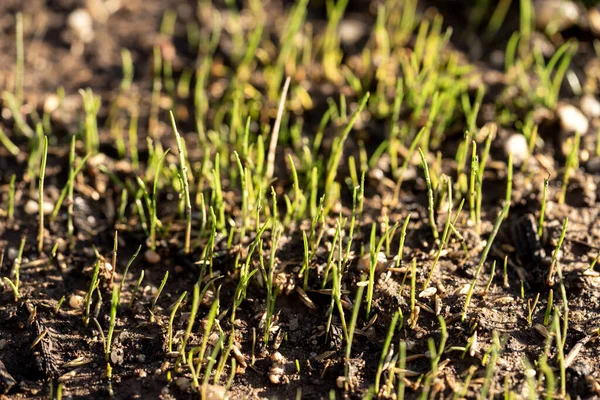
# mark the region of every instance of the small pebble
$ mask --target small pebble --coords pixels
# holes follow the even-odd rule
[[[219,385],[207,384],[203,389],[206,397],[204,398],[207,400],[224,400],[226,397],[227,389],[223,386]]]
[[[371,253],[367,253],[361,257],[358,262],[358,270],[363,271],[369,271],[371,259],[370,261]],[[384,252],[379,252],[377,256],[375,270],[378,272],[382,271],[386,265],[387,261],[387,257]]]
[[[420,298],[427,298],[431,297],[437,293],[437,288],[435,287],[430,287],[420,292],[419,295]]]
[[[37,214],[39,211],[39,203],[35,200],[31,199],[26,202],[24,209],[26,214],[31,215]],[[44,211],[44,215],[50,215],[52,212],[54,208],[54,204],[53,203],[48,201],[44,201],[43,208]]]
[[[67,23],[69,27],[79,39],[85,43],[88,43],[93,40],[94,36],[93,25],[93,21],[91,16],[87,10],[81,8],[72,12],[68,17]]]
[[[352,19],[343,19],[339,24],[338,31],[338,35],[342,43],[343,44],[349,46],[356,44],[362,37],[366,35],[368,26],[363,22],[358,20]]]
[[[33,215],[39,212],[39,204],[35,200],[31,199],[26,202],[25,207],[24,209],[26,214]]]
[[[60,103],[60,101],[59,97],[55,94],[51,94],[45,99],[43,108],[45,113],[50,114],[55,111],[59,107]]]
[[[113,267],[112,266],[109,262],[105,262],[103,266],[105,271],[110,273],[111,272],[113,271]]]
[[[282,376],[283,378],[285,372],[283,366],[279,364],[275,364],[270,368],[269,373],[269,379],[272,384],[277,384],[282,383]]]
[[[12,247],[9,247],[7,253],[8,259],[11,260],[11,261],[16,259],[18,255],[18,251],[16,248]]]
[[[595,118],[600,117],[600,103],[595,96],[589,94],[582,97],[580,101],[580,105],[581,109],[586,116]]]
[[[280,352],[276,351],[271,356],[271,361],[275,363],[281,362],[283,360],[283,356]]]
[[[156,264],[160,262],[161,260],[160,256],[156,251],[149,249],[145,251],[144,256],[145,259],[148,263],[152,264]]]
[[[591,157],[586,164],[586,169],[591,173],[599,173],[600,171],[600,157],[594,156],[596,157]]]
[[[69,297],[69,304],[71,308],[76,309],[80,309],[82,308],[84,303],[84,299],[82,296],[74,294]]]
[[[507,158],[511,152],[513,156],[513,162],[515,166],[519,166],[526,160],[529,155],[528,144],[526,139],[524,135],[516,133],[517,134],[511,134],[505,142],[504,145],[504,150]]]
[[[183,391],[185,391],[189,390],[191,386],[191,382],[190,379],[184,377],[180,377],[176,379],[176,384],[179,389]]]
[[[587,133],[589,126],[589,122],[587,118],[579,109],[574,106],[570,104],[563,103],[558,106],[557,111],[561,127],[564,131],[569,132],[578,132],[583,135],[583,134]]]

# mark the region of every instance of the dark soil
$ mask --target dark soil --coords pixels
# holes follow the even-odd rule
[[[104,99],[99,116],[101,154],[88,161],[75,187],[74,221],[76,241],[68,244],[65,211],[52,224],[47,223],[44,253],[36,252],[38,217],[25,212],[27,202],[37,197],[36,182],[27,182],[27,139],[15,134],[9,110],[3,108],[0,126],[22,151],[16,158],[0,145],[0,203],[6,211],[10,176],[16,174],[17,189],[14,221],[0,214],[0,276],[10,276],[22,236],[27,238],[20,272],[21,298],[16,303],[8,284],[0,295],[0,397],[12,399],[49,398],[61,382],[65,398],[82,399],[113,397],[122,399],[199,398],[189,387],[189,373],[174,370],[174,359],[167,353],[167,329],[171,305],[197,282],[205,240],[198,237],[199,219],[194,215],[193,240],[202,242],[188,256],[182,252],[185,223],[178,211],[178,193],[165,187],[159,200],[159,217],[164,225],[173,224],[158,246],[161,262],[152,265],[145,259],[146,237],[136,214],[127,210],[125,222],[116,220],[122,191],[98,168],[102,165],[125,181],[143,173],[148,154],[146,139],[152,88],[152,55],[154,45],[174,50],[173,69],[176,80],[186,68],[198,68],[195,52],[187,44],[185,25],[198,22],[196,1],[124,0],[119,10],[105,18],[94,16],[94,39],[84,45],[76,43],[67,27],[67,16],[85,2],[74,0],[8,0],[0,4],[0,88],[14,91],[15,13],[23,10],[25,25],[25,95],[23,112],[32,126],[58,87],[65,88],[65,110],[53,114],[45,189],[46,200],[54,203],[67,180],[70,136],[80,131],[83,114],[78,89],[90,87]],[[310,220],[292,224],[281,239],[276,268],[291,284],[277,299],[273,338],[277,345],[262,346],[261,318],[265,311],[265,290],[253,281],[237,314],[235,339],[249,366],[238,367],[228,394],[232,398],[330,398],[332,391],[339,397],[361,398],[370,392],[392,315],[400,308],[406,320],[392,343],[397,354],[399,339],[407,342],[408,370],[424,374],[430,370],[428,339],[438,343],[441,335],[437,313],[445,318],[449,336],[446,347],[464,346],[476,331],[478,346],[472,355],[450,350],[443,355],[429,397],[448,398],[460,391],[471,366],[478,367],[464,396],[478,398],[487,370],[480,365],[492,343],[493,331],[498,332],[502,347],[493,373],[492,396],[502,398],[508,389],[521,398],[527,395],[524,360],[535,361],[544,351],[546,339],[534,326],[543,322],[549,291],[546,273],[564,221],[568,216],[568,229],[559,258],[570,312],[564,354],[585,343],[567,370],[567,393],[572,399],[600,396],[600,358],[597,351],[600,322],[600,274],[587,270],[600,249],[600,175],[593,151],[599,119],[590,118],[591,132],[581,138],[587,155],[570,181],[565,205],[557,202],[565,166],[557,117],[553,114],[539,129],[545,144],[528,162],[528,171],[515,170],[512,207],[495,240],[479,280],[465,321],[461,321],[466,286],[471,283],[493,224],[503,205],[506,182],[506,157],[502,146],[516,126],[502,126],[493,144],[484,182],[481,237],[464,212],[456,225],[467,245],[453,239],[442,256],[432,280],[437,296],[417,299],[421,312],[415,329],[408,328],[410,289],[406,275],[413,257],[418,261],[417,293],[425,280],[437,251],[427,220],[427,190],[420,167],[410,167],[402,189],[400,205],[392,207],[385,200],[394,189],[385,182],[392,174],[367,175],[364,213],[353,249],[356,255],[343,285],[353,302],[359,275],[356,267],[361,250],[368,244],[371,224],[389,216],[390,225],[411,215],[402,262],[399,269],[378,274],[373,304],[374,323],[361,310],[350,361],[344,359],[345,345],[339,319],[334,313],[331,333],[325,332],[331,298],[314,275],[307,292],[316,309],[307,306],[293,287],[303,282],[297,273],[303,262],[302,230],[310,226]],[[86,296],[96,258],[94,248],[110,262],[115,228],[120,233],[116,272],[101,271],[101,302],[93,301],[92,308],[104,333],[108,328],[112,285],[120,281],[127,262],[140,243],[145,246],[127,274],[113,342],[113,379],[107,381],[102,337],[94,323],[84,326],[81,310],[69,306],[73,295]],[[122,79],[121,48],[130,49],[135,69],[132,91],[140,100],[140,171],[134,171],[128,161],[120,160],[114,138],[105,123]],[[429,2],[438,9],[455,32],[450,45],[474,64],[483,81],[503,70],[490,59],[492,51],[503,50],[515,25],[509,22],[489,45],[490,52],[473,50],[477,27],[468,35],[459,33],[466,25],[462,2]],[[221,313],[229,310],[238,280],[234,266],[237,253],[245,255],[254,234],[228,248],[227,237],[218,237],[213,273],[220,276]],[[295,114],[304,117],[304,135],[313,138],[329,97],[339,100],[339,93],[350,90],[325,81],[318,65],[310,72],[313,109]],[[360,138],[370,156],[387,136],[386,122],[375,118],[351,134],[343,156],[358,155]],[[573,37],[581,41],[572,68],[580,76],[596,61],[592,43],[599,37],[584,26],[563,31],[561,41]],[[200,163],[206,150],[197,146],[192,99],[178,101],[175,111],[189,150],[190,163]],[[466,125],[464,119],[456,119],[440,148],[443,172],[455,176],[454,156]],[[224,71],[230,67],[230,37],[226,34],[217,50],[209,88],[211,104],[217,101]],[[490,84],[476,125],[481,126],[497,119],[497,98],[506,88]],[[542,181],[550,174],[545,229],[541,238],[527,225],[540,214]],[[285,165],[286,150],[279,150],[274,185],[279,195],[291,188],[291,176]],[[346,13],[373,28],[377,7],[356,1],[351,3]],[[336,221],[331,217],[320,249],[310,263],[313,270],[325,267]],[[157,136],[164,147],[175,148],[165,104],[160,110]],[[270,383],[271,354],[276,350],[284,356],[285,384]],[[178,19],[173,38],[166,41],[158,32],[165,10],[176,10]],[[233,184],[223,181],[229,215],[240,217],[240,192]],[[188,346],[199,346],[203,331],[199,327],[210,309],[210,300],[203,302]],[[325,5],[311,2],[308,17],[317,31],[325,26]],[[185,331],[192,301],[188,298],[173,322],[177,338]],[[349,392],[338,386],[346,362],[354,373],[354,387]],[[266,4],[273,21],[283,17],[290,5],[274,1]],[[424,383],[416,377],[407,378],[407,398],[417,397]],[[159,298],[152,323],[149,308],[166,271],[170,276]],[[561,92],[561,101],[578,104],[579,98],[566,83]],[[266,104],[260,122],[273,123],[277,104]],[[132,307],[127,306],[141,270],[146,274]],[[562,301],[558,282],[552,286],[555,308],[562,313]],[[344,49],[348,58],[367,44],[367,37]],[[340,212],[350,217],[352,198],[344,192]],[[326,131],[322,153],[326,156],[336,129]],[[529,324],[527,307],[539,294],[539,301]],[[392,239],[391,257],[397,253],[400,229]],[[231,331],[228,313],[219,320],[224,331]],[[518,10],[513,5],[506,20],[518,21]],[[489,291],[484,293],[494,260],[496,267]],[[344,160],[337,177],[348,176],[348,166]],[[278,35],[275,23],[264,28],[274,37]],[[445,222],[447,212],[438,212],[438,228]],[[199,30],[205,36],[209,32],[200,16]],[[508,263],[506,283],[502,272],[505,256]],[[221,382],[223,386],[231,372],[228,365]],[[57,257],[50,257],[53,244],[58,244]],[[209,127],[216,114],[212,109],[207,117]],[[64,303],[56,313],[57,302],[64,297]]]

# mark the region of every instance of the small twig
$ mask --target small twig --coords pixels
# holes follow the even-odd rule
[[[278,140],[279,132],[286,98],[290,83],[290,77],[288,76],[285,81],[284,85],[280,99],[277,115],[271,136],[267,158],[267,167],[265,175],[266,181],[270,181],[273,175],[275,156],[275,152]]]

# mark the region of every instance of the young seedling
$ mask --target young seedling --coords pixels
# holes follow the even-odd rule
[[[406,235],[408,224],[409,224],[411,215],[409,214],[408,214],[403,223],[400,236],[399,248],[395,264],[396,269],[397,268],[401,265],[403,257],[405,240],[406,239]]]
[[[162,281],[153,300],[150,310],[150,322],[154,322],[155,318],[156,305],[159,297],[166,284],[169,275],[169,271],[166,271],[166,272]]]
[[[406,365],[406,341],[400,340],[399,348],[398,369],[398,381],[396,394],[398,399],[404,399],[406,383],[405,381],[406,369],[405,371]]]
[[[422,165],[424,172],[427,186],[428,200],[428,218],[429,224],[434,238],[437,242],[439,236],[438,233],[434,213],[434,197],[433,192],[429,170],[426,158],[421,149],[419,147],[419,153],[422,161]]]
[[[511,151],[508,158],[507,175],[507,183],[505,195],[505,204],[507,207],[505,218],[507,217],[510,209],[512,198],[513,173],[513,155]]]
[[[473,292],[475,284],[479,276],[484,265],[485,261],[493,243],[494,239],[498,232],[502,222],[506,217],[510,204],[506,203],[501,211],[498,215],[495,223],[486,245],[483,251],[474,277],[469,288],[463,309],[461,318],[463,322],[466,318],[467,311]]]
[[[484,295],[486,295],[488,293],[494,278],[495,274],[496,264],[496,260],[494,260],[492,264],[491,272],[490,273],[490,277],[486,286],[484,290]]]
[[[394,188],[393,198],[392,202],[396,205],[399,200],[401,186],[403,182],[405,172],[417,146],[420,143],[423,136],[427,130],[427,125],[420,130],[414,138],[409,148],[402,165],[397,179],[398,179]]]
[[[116,322],[116,316],[119,303],[119,288],[115,285],[113,288],[111,301],[110,318],[109,327],[108,332],[106,337],[105,360],[107,363],[107,378],[110,380],[112,377],[112,368],[110,362],[110,358],[112,342],[113,335]]]
[[[276,254],[278,245],[283,229],[277,223],[275,219],[273,222],[274,225],[272,235],[272,245],[269,260],[268,272],[264,267],[261,256],[261,270],[267,291],[267,307],[265,325],[265,331],[263,339],[265,344],[267,344],[269,340],[269,335],[277,297],[279,293],[279,287],[274,282],[274,278]],[[263,246],[259,246],[260,249]]]
[[[566,217],[563,224],[559,240],[552,255],[551,264],[549,269],[547,278],[546,283],[551,287],[554,283],[554,274],[558,257],[558,253],[560,252],[560,249],[564,240],[568,223],[568,217]]]
[[[577,132],[573,140],[571,150],[567,159],[563,180],[561,192],[559,196],[558,203],[560,204],[564,204],[566,197],[567,190],[568,184],[570,177],[574,170],[578,169],[579,160],[580,134],[581,133]]]
[[[446,343],[448,338],[448,335],[445,321],[441,315],[437,317],[440,324],[441,336],[439,345],[436,350],[435,345],[433,338],[429,338],[428,342],[429,352],[431,359],[431,371],[425,376],[425,380],[421,398],[427,399],[430,392],[431,386],[433,380],[438,374],[438,369],[440,361],[446,347]]]
[[[183,338],[181,343],[180,352],[180,356],[183,363],[186,363],[185,348],[189,339],[196,317],[199,307],[201,298],[200,297],[200,290],[199,283],[195,283],[193,291],[192,305],[190,315],[188,321],[187,327]]]
[[[130,267],[138,255],[142,248],[142,245],[139,245],[138,248],[126,265],[124,272],[123,271],[121,282],[119,286],[119,298],[125,284],[125,281],[130,268]],[[116,265],[113,265],[113,268],[116,268]]]
[[[156,250],[156,228],[158,220],[157,211],[157,194],[158,182],[160,178],[162,171],[163,162],[165,157],[168,154],[169,150],[168,148],[162,155],[159,159],[156,166],[153,187],[152,195],[151,199],[150,220],[150,245],[152,250]]]
[[[20,267],[21,267],[24,248],[26,242],[26,238],[24,235],[21,240],[21,241],[17,255],[14,262],[12,274],[14,277],[14,281],[12,281],[8,278],[4,276],[4,280],[12,289],[15,302],[19,301],[20,295],[19,291],[20,283]],[[3,258],[3,253],[2,254],[2,260]]]
[[[170,354],[173,350],[173,323],[177,312],[183,301],[184,302],[187,296],[187,291],[184,291],[175,303],[171,307],[171,313],[169,318],[169,322],[167,332],[167,336],[168,340],[167,341],[168,344],[167,349]]]
[[[11,221],[14,219],[15,197],[15,184],[16,176],[17,175],[13,174],[10,179],[9,187],[8,200],[8,210],[7,212],[8,220]]]
[[[366,318],[369,319],[372,305],[372,301],[374,292],[375,280],[375,273],[378,262],[378,257],[382,246],[386,236],[385,234],[377,241],[375,240],[376,232],[377,227],[375,223],[372,226],[370,244],[369,276],[368,284],[367,288],[366,307]]]
[[[539,237],[542,237],[543,233],[543,226],[545,215],[546,204],[547,188],[548,188],[549,178],[545,178],[544,180],[544,184],[543,188],[541,206],[540,213],[539,217],[538,230],[537,232]]]
[[[479,182],[478,176],[478,172],[479,162],[477,154],[477,146],[475,141],[472,141],[472,148],[471,167],[469,183],[469,213],[471,221],[475,223],[476,221],[476,181]]]
[[[69,176],[67,182],[63,188],[59,197],[51,214],[50,219],[50,223],[54,222],[55,218],[57,217],[63,202],[65,198],[68,194],[72,194],[72,188],[74,184],[76,178],[79,173],[85,165],[88,158],[89,158],[90,154],[87,155],[82,159],[77,168],[75,166],[75,148],[76,140],[75,136],[72,136],[70,151],[69,156]],[[69,215],[69,218],[72,218],[72,210],[68,211]],[[69,200],[69,207],[73,206],[72,205]]]
[[[384,364],[388,355],[389,350],[392,339],[395,331],[396,325],[398,321],[399,315],[398,311],[396,311],[393,316],[392,320],[389,326],[387,335],[384,344],[380,358],[376,373],[375,382],[375,389],[376,393],[379,393],[380,385],[380,381],[383,370]]]
[[[191,250],[190,246],[191,232],[191,224],[192,210],[188,177],[188,169],[185,158],[183,139],[181,137],[177,129],[173,113],[171,110],[170,115],[173,130],[175,134],[179,154],[180,172],[181,179],[183,183],[184,198],[185,204],[186,226],[184,249],[184,254],[189,254]]]
[[[479,234],[481,230],[481,217],[482,193],[483,181],[485,169],[491,146],[491,143],[495,138],[497,130],[497,125],[493,123],[490,127],[490,131],[487,136],[484,148],[480,162],[478,166],[476,196],[476,210],[475,214],[476,224],[476,232]]]
[[[548,297],[546,310],[543,323],[545,327],[546,326],[550,323],[550,319],[552,311],[553,301],[553,289],[550,289],[549,292]]]
[[[528,326],[531,327],[533,322],[533,314],[535,311],[540,295],[538,292],[532,304],[531,299],[528,299],[527,305],[528,311],[527,318]]]
[[[129,304],[129,306],[130,310],[133,306],[134,300],[135,302],[136,295],[142,282],[144,278],[145,272],[143,269],[140,273],[140,275],[132,292],[131,298]]]
[[[490,351],[491,356],[489,362],[487,363],[484,383],[481,392],[482,398],[488,398],[488,393],[491,387],[500,350],[500,342],[497,331],[495,329],[492,333],[492,345]]]
[[[38,245],[38,253],[42,253],[43,249],[44,241],[44,182],[47,159],[48,144],[48,140],[47,136],[44,136],[44,140],[42,158],[40,167],[39,180],[38,192],[39,198],[39,222]]]
[[[449,177],[447,186],[448,190],[448,213],[442,236],[441,242],[439,244],[438,250],[424,286],[423,290],[426,290],[429,286],[429,284],[433,276],[434,271],[438,263],[443,250],[448,243],[450,238],[450,227],[455,225],[457,220],[460,215],[462,208],[464,204],[464,198],[460,204],[458,210],[453,219],[452,214],[452,182]]]
[[[415,306],[416,302],[416,269],[417,263],[415,258],[412,259],[411,278],[410,304],[410,329],[414,329],[418,320],[419,308]]]
[[[100,264],[101,264],[100,260],[96,260],[92,278],[88,292],[85,297],[84,302],[84,310],[85,310],[83,318],[84,323],[87,328],[90,320],[90,309],[92,298],[93,293],[97,288],[99,283],[98,279],[100,268]]]

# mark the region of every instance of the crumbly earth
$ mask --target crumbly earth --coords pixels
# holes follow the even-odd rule
[[[333,244],[338,215],[352,218],[352,190],[345,191],[327,218],[317,224],[323,236],[309,263],[311,273],[304,300],[300,271],[304,258],[302,232],[310,231],[310,217],[291,222],[285,228],[276,253],[276,277],[283,290],[277,298],[269,345],[263,344],[266,291],[262,280],[254,277],[232,324],[230,314],[239,275],[239,260],[244,260],[257,231],[253,229],[229,244],[227,235],[216,234],[212,272],[219,280],[208,285],[187,348],[201,345],[209,310],[219,287],[219,327],[228,334],[235,328],[234,342],[241,353],[232,372],[230,360],[206,398],[219,399],[225,386],[230,398],[355,398],[396,396],[398,373],[388,385],[391,368],[384,370],[380,394],[372,391],[389,326],[397,310],[402,313],[390,346],[397,357],[401,341],[406,344],[406,398],[420,397],[429,378],[429,398],[477,398],[485,385],[491,398],[524,398],[531,394],[530,377],[539,396],[544,396],[550,384],[537,363],[544,351],[556,379],[556,396],[562,383],[556,345],[547,346],[550,326],[543,325],[551,289],[562,328],[564,307],[558,276],[550,286],[546,279],[565,218],[569,225],[554,267],[561,271],[568,307],[568,329],[564,338],[566,396],[585,399],[600,396],[600,359],[597,351],[600,323],[600,274],[588,267],[600,252],[600,163],[595,151],[600,105],[597,101],[597,58],[594,50],[599,36],[592,19],[599,11],[578,5],[581,19],[548,37],[537,31],[533,41],[554,48],[572,38],[580,42],[555,108],[521,103],[523,96],[504,71],[503,54],[511,34],[518,28],[518,1],[509,8],[505,22],[491,41],[480,41],[485,24],[472,22],[470,1],[419,2],[418,13],[433,20],[437,12],[454,32],[445,49],[471,68],[469,96],[473,102],[479,82],[487,87],[475,126],[484,131],[495,123],[499,128],[484,172],[481,235],[469,217],[468,198],[455,226],[462,238],[452,235],[432,276],[435,295],[419,296],[439,249],[429,225],[427,187],[417,156],[408,165],[397,204],[389,203],[396,179],[387,152],[377,158],[366,175],[363,213],[358,221],[342,289],[346,321],[350,320],[373,222],[378,226],[377,234],[410,215],[402,260],[376,272],[371,316],[360,310],[349,360],[337,307],[330,320],[331,284],[323,291],[322,280]],[[16,302],[6,281],[0,296],[0,399],[54,398],[61,383],[63,398],[175,399],[198,398],[187,366],[177,365],[177,354],[167,351],[170,309],[184,291],[190,293],[173,319],[174,349],[178,351],[191,311],[191,293],[199,275],[210,228],[200,235],[201,214],[198,208],[192,212],[192,253],[183,254],[185,224],[179,193],[169,184],[160,189],[158,216],[165,230],[160,230],[157,264],[145,253],[149,244],[131,197],[123,221],[118,218],[123,189],[114,179],[135,187],[137,175],[151,185],[153,174],[147,175],[149,125],[155,142],[172,149],[165,162],[165,170],[179,165],[167,111],[173,109],[187,146],[190,165],[199,168],[205,156],[215,157],[199,143],[193,95],[170,97],[167,79],[160,96],[157,125],[152,128],[153,48],[170,60],[175,81],[203,64],[189,40],[190,26],[197,26],[202,42],[209,42],[215,10],[220,10],[225,25],[208,77],[206,123],[231,123],[218,106],[233,79],[236,22],[246,32],[254,27],[248,3],[237,20],[226,2],[217,2],[209,14],[194,1],[8,0],[0,3],[0,87],[11,93],[15,88],[15,14],[23,11],[25,44],[24,117],[32,127],[51,106],[58,88],[64,88],[63,105],[49,113],[51,128],[44,194],[47,203],[55,204],[68,179],[70,137],[84,130],[80,89],[89,87],[103,98],[99,114],[100,152],[89,159],[76,181],[73,209],[74,241],[68,242],[66,205],[52,223],[47,215],[43,252],[37,252],[38,214],[27,209],[37,205],[37,182],[28,175],[29,140],[15,131],[14,119],[3,96],[0,126],[21,150],[16,157],[0,144],[0,276],[12,278],[21,239],[26,238],[20,271],[20,298]],[[302,140],[312,143],[330,99],[339,104],[341,92],[347,97],[349,113],[356,109],[359,96],[347,81],[332,81],[325,76],[323,65],[315,58],[294,73],[293,82],[304,81],[311,107],[294,97],[286,105],[290,123],[302,121]],[[379,2],[351,1],[346,10],[342,65],[360,77],[369,75],[359,63],[363,48],[372,46]],[[510,212],[500,227],[479,277],[476,271],[496,219],[503,206],[507,179],[506,143],[532,109],[539,129],[535,153],[515,162]],[[391,122],[371,108],[364,112],[346,142],[337,178],[345,187],[350,175],[349,156],[360,161],[363,148],[369,159],[388,138]],[[270,42],[259,47],[246,96],[267,90],[262,60],[276,57],[292,2],[263,2],[269,20],[262,35]],[[563,126],[558,109],[568,103],[584,110],[590,128],[582,133],[578,168],[570,175],[564,203],[559,202],[567,158],[562,146],[574,135]],[[463,112],[445,128],[443,141],[430,149],[430,167],[457,180],[456,153],[468,123]],[[294,139],[289,132],[277,149],[274,178],[280,213],[285,214],[284,194],[292,192],[292,175],[286,163]],[[126,135],[132,106],[139,112],[139,168],[134,167],[129,156],[121,158],[115,135]],[[103,339],[109,327],[111,290],[124,279],[111,353],[112,379],[107,379]],[[228,171],[221,171],[227,217],[238,223],[242,220],[241,191]],[[90,307],[98,322],[84,325],[82,303],[88,293],[98,253],[102,260],[99,289]],[[68,25],[69,14],[84,7],[92,19],[93,38],[86,42]],[[315,35],[322,35],[327,23],[325,2],[309,2],[306,21]],[[130,50],[135,73],[127,96],[120,95],[122,48]],[[277,114],[278,96],[260,103],[258,124],[272,125]],[[329,124],[317,155],[326,162],[341,125]],[[447,326],[447,341],[435,373],[431,373],[431,343],[437,348],[442,338],[440,315]],[[411,261],[416,259],[417,322],[411,324]],[[543,235],[536,234],[545,179],[550,175]],[[178,15],[172,36],[160,33],[162,19],[169,9]],[[382,251],[389,261],[397,254],[400,237],[399,227]],[[15,216],[7,219],[9,181],[16,174]],[[124,123],[112,131],[108,124],[111,104],[118,104]],[[197,178],[192,193],[195,199],[200,185],[207,200],[211,198],[210,182]],[[282,354],[280,383],[273,383],[274,352]],[[436,207],[437,228],[441,232],[448,216],[446,208]],[[474,291],[465,319],[461,318],[468,287],[474,281]],[[582,98],[592,95],[599,111],[586,113]],[[144,247],[124,278],[125,265],[140,244]],[[271,231],[265,232],[264,260],[271,255]],[[118,233],[117,264],[111,267],[115,229]],[[500,347],[493,365],[490,351],[496,333]],[[153,302],[166,272],[170,273],[154,307]],[[134,288],[142,270],[145,276],[133,300]],[[416,49],[416,29],[405,48]],[[218,329],[213,330],[208,349],[215,345]],[[402,108],[400,122],[414,117]],[[486,137],[475,136],[481,151]],[[384,95],[391,108],[394,91]],[[410,143],[399,149],[403,161]],[[78,142],[77,153],[84,156],[83,143]],[[506,109],[514,111],[515,119],[506,118]],[[260,268],[256,257],[250,267]],[[375,80],[368,89],[378,91]]]

